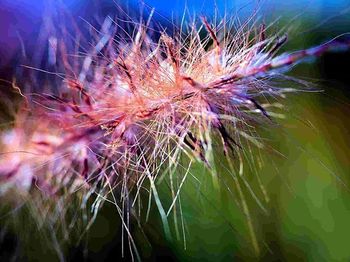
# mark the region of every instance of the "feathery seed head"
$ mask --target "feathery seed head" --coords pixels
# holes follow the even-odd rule
[[[318,56],[327,51],[350,46],[350,41],[338,39],[310,49],[277,55],[279,49],[287,40],[287,36],[273,36],[268,39],[265,25],[260,26],[256,34],[246,26],[235,31],[231,20],[223,20],[215,26],[202,16],[199,26],[190,26],[183,32],[170,36],[164,32],[159,32],[160,37],[155,39],[151,37],[149,22],[137,24],[133,36],[122,39],[114,34],[120,28],[109,18],[105,19],[98,39],[94,46],[79,62],[78,67],[71,64],[67,54],[62,51],[60,64],[67,72],[57,92],[25,95],[29,103],[16,117],[15,125],[1,134],[0,183],[0,192],[5,193],[10,186],[20,193],[27,192],[34,186],[51,195],[59,193],[63,187],[70,194],[83,193],[83,207],[90,196],[97,195],[93,210],[98,210],[100,203],[107,199],[124,208],[125,201],[135,203],[146,180],[150,182],[150,188],[162,217],[165,232],[169,233],[167,222],[164,218],[164,208],[160,202],[155,184],[157,177],[167,169],[181,168],[179,164],[182,155],[186,155],[203,163],[212,172],[215,183],[216,174],[212,151],[214,134],[219,135],[223,152],[227,158],[236,153],[240,156],[243,138],[261,147],[261,142],[250,134],[251,124],[257,121],[256,113],[260,114],[261,119],[271,121],[274,113],[266,111],[270,102],[291,89],[274,87],[272,79],[283,77],[280,69],[287,69],[308,57]],[[61,50],[67,50],[64,41],[55,41]],[[258,250],[254,234],[251,230],[254,247]]]

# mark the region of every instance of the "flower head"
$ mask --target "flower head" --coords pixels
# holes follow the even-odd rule
[[[218,183],[213,151],[213,137],[219,137],[222,150],[232,168],[241,155],[244,139],[260,147],[264,146],[259,140],[250,134],[258,120],[272,121],[274,114],[267,109],[277,97],[292,89],[273,86],[273,80],[282,77],[284,72],[307,57],[318,56],[327,51],[350,46],[350,41],[338,39],[313,48],[277,55],[279,49],[287,40],[286,35],[267,37],[266,27],[262,25],[256,30],[227,29],[225,19],[215,26],[203,17],[200,23],[189,26],[187,31],[171,35],[161,31],[156,39],[149,33],[153,30],[147,22],[134,25],[134,35],[122,39],[116,32],[119,27],[108,16],[103,23],[96,42],[89,52],[72,63],[63,40],[55,41],[55,48],[61,49],[59,57],[54,59],[65,70],[56,92],[26,93],[27,102],[16,116],[16,123],[1,134],[0,183],[0,192],[4,193],[11,188],[18,192],[27,194],[35,186],[50,196],[62,194],[82,194],[83,207],[89,198],[95,196],[94,212],[99,209],[101,203],[106,200],[115,203],[121,216],[126,202],[132,207],[147,181],[161,215],[166,233],[171,234],[166,218],[166,213],[159,198],[155,182],[167,169],[182,168],[180,159],[185,155],[193,161],[202,162],[213,175],[214,183]],[[240,190],[243,209],[249,221],[250,217],[244,196]],[[250,231],[254,246],[259,249],[250,223]]]

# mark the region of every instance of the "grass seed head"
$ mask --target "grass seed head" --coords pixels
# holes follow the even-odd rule
[[[214,24],[204,17],[170,35],[163,31],[156,32],[160,37],[154,37],[155,28],[150,26],[152,11],[149,20],[138,23],[130,20],[132,31],[128,31],[109,17],[104,20],[100,29],[91,39],[97,39],[84,55],[75,52],[74,61],[68,50],[70,45],[66,44],[66,34],[50,36],[50,44],[55,38],[55,59],[51,58],[64,73],[57,74],[60,79],[58,91],[50,92],[43,90],[34,94],[24,89],[26,102],[15,118],[15,124],[1,134],[0,182],[0,192],[4,194],[11,188],[20,194],[29,194],[34,186],[44,194],[54,197],[77,194],[81,196],[81,207],[86,207],[89,198],[93,198],[93,219],[102,202],[107,201],[115,203],[125,227],[124,207],[133,208],[147,180],[161,215],[166,233],[170,234],[164,210],[154,182],[168,169],[181,168],[181,158],[185,155],[204,164],[217,177],[213,154],[213,137],[218,136],[221,142],[221,149],[231,163],[240,162],[243,139],[262,148],[262,143],[252,135],[256,123],[273,121],[274,114],[268,110],[284,92],[290,92],[291,88],[281,88],[272,84],[274,79],[283,78],[283,73],[307,57],[313,57],[338,48],[347,48],[350,44],[348,39],[338,39],[313,48],[278,55],[278,51],[287,40],[286,35],[273,35],[269,37],[265,24],[254,30],[254,25],[246,24],[236,30],[234,20],[226,18]],[[258,250],[254,233],[250,230],[254,246]],[[244,212],[250,221],[249,209],[243,208]],[[61,32],[67,31],[63,25]]]

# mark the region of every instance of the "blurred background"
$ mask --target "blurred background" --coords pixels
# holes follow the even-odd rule
[[[212,187],[212,179],[202,166],[194,166],[191,170],[201,181],[188,177],[181,191],[181,204],[184,222],[171,222],[175,237],[171,243],[165,239],[158,211],[154,205],[148,222],[142,221],[142,231],[135,226],[133,232],[141,257],[145,260],[196,261],[255,261],[350,261],[350,158],[349,154],[350,138],[349,134],[350,120],[350,51],[329,53],[308,63],[300,64],[287,74],[310,82],[322,92],[312,93],[303,92],[291,94],[283,101],[286,118],[278,120],[278,125],[264,125],[258,128],[259,135],[265,139],[269,147],[259,151],[253,148],[250,154],[261,154],[262,163],[253,163],[257,168],[246,168],[244,174],[260,200],[265,198],[256,182],[258,176],[265,187],[269,200],[262,209],[247,191],[246,195],[261,251],[259,258],[255,255],[249,235],[246,219],[235,203],[231,192],[225,188],[232,186],[232,179],[226,170],[218,165],[223,190],[219,192]],[[226,13],[244,21],[257,9],[257,18],[267,24],[272,23],[271,33],[285,29],[288,33],[289,41],[282,51],[302,49],[319,44],[350,31],[350,4],[348,0],[319,0],[223,1],[183,1],[177,0],[169,1],[145,0],[147,6],[156,8],[155,20],[167,27],[180,22],[185,8],[189,14],[205,15],[209,17],[222,16]],[[26,63],[36,63],[36,54],[40,48],[37,41],[42,35],[41,30],[50,1],[0,0],[0,79],[10,81],[19,69],[18,61],[26,56]],[[115,208],[106,204],[88,234],[86,243],[72,244],[65,248],[68,260],[113,261],[121,257],[121,223]],[[0,234],[0,261],[11,259],[25,261],[58,261],[55,251],[47,247],[45,237],[35,232],[35,227],[30,229],[28,220],[23,226],[24,230],[33,232],[25,243],[22,236],[10,232]],[[75,18],[81,17],[89,21],[97,15],[102,16],[119,12],[114,1],[100,1],[64,0],[64,4]],[[135,1],[117,2],[135,15],[140,9],[140,3]],[[159,185],[165,205],[172,203],[166,181]],[[0,84],[1,93],[6,92],[7,85],[3,80]],[[126,250],[125,261],[131,258]]]

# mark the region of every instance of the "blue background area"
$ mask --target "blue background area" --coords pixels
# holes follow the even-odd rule
[[[315,9],[322,10],[326,12],[343,11],[343,9],[350,6],[350,0],[288,0],[284,1],[276,0],[254,1],[240,0],[226,0],[222,1],[218,0],[173,0],[169,1],[155,0],[145,0],[144,2],[148,5],[156,8],[157,11],[167,15],[175,14],[176,15],[182,14],[185,6],[189,9],[190,12],[205,13],[210,14],[216,8],[222,11],[226,9],[229,10],[237,10],[242,8],[247,9],[252,9],[258,6],[264,6],[270,8],[296,10],[304,9],[315,10]],[[30,1],[24,0],[1,0],[0,2],[1,8],[18,8],[33,14],[39,14],[38,11],[42,10],[44,3],[49,1],[37,0]],[[62,0],[65,5],[73,9],[78,8],[90,1],[74,0]],[[131,0],[118,2],[121,3],[139,4],[141,1]],[[98,2],[112,3],[113,6],[113,0],[102,0]]]

